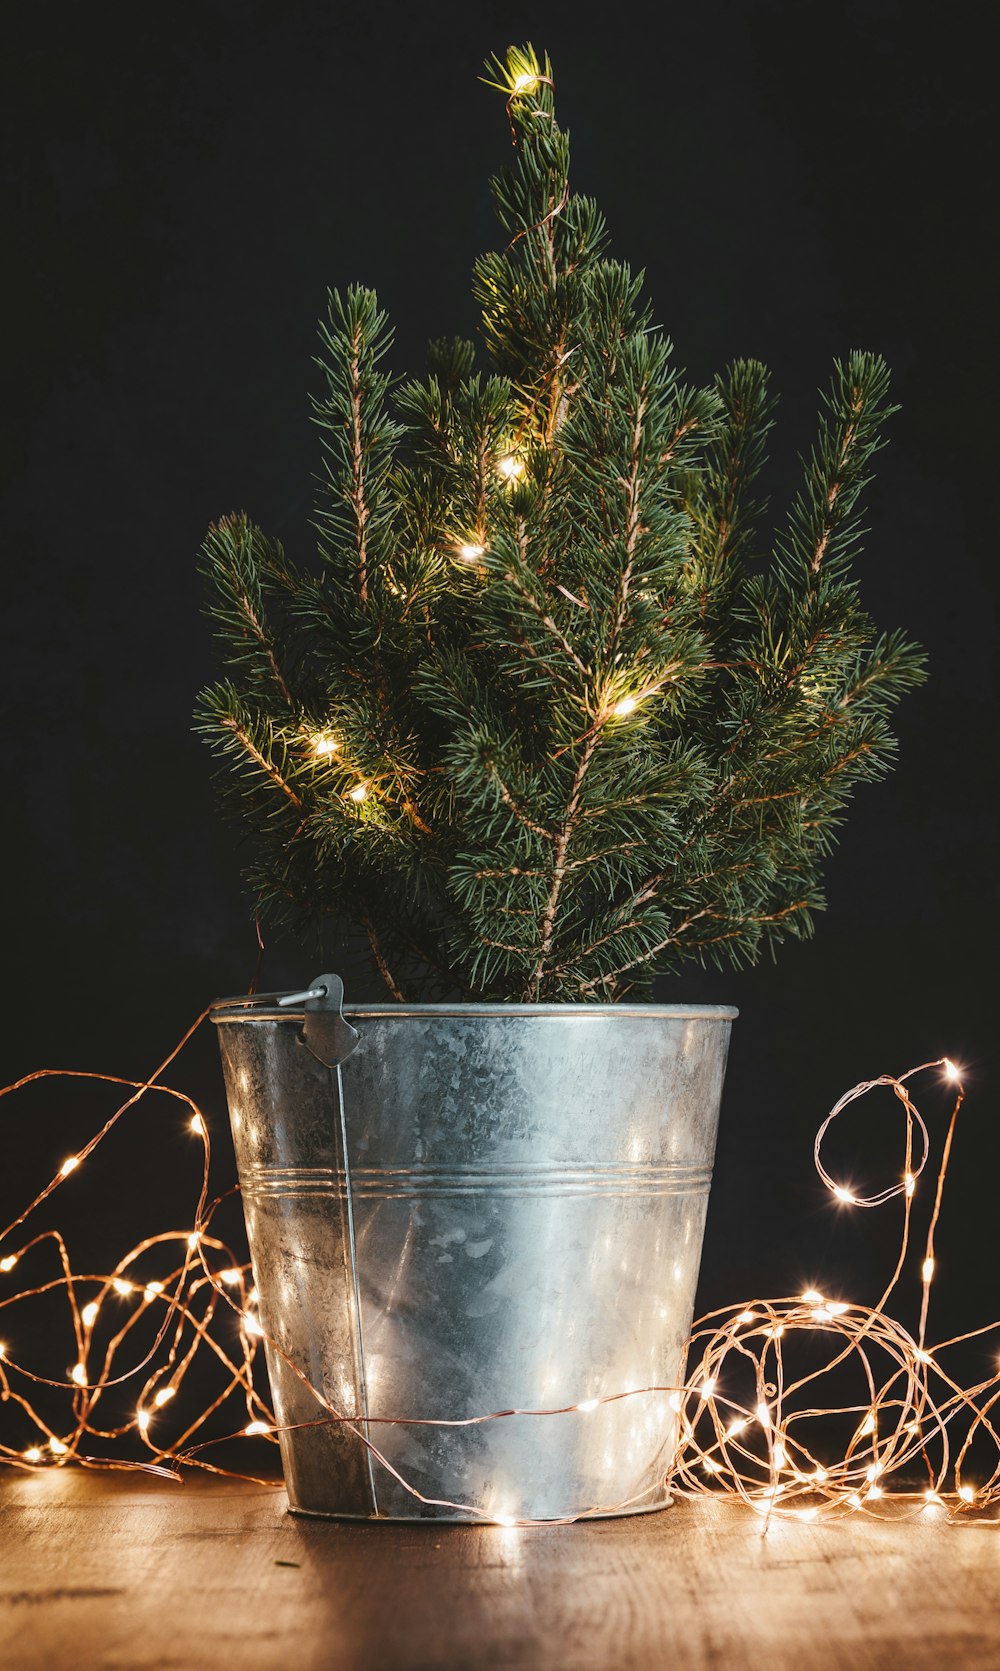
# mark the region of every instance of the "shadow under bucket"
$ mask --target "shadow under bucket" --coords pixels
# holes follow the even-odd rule
[[[279,1435],[290,1509],[306,1514],[411,1520],[556,1519],[585,1513],[637,1513],[664,1506],[678,1422],[665,1390],[591,1406],[602,1397],[677,1383],[692,1313],[733,1008],[639,1005],[366,1005],[345,1011],[359,1037],[320,1060],[309,1042],[317,1011],[351,1036],[325,997],[285,1007],[273,996],[222,1001],[215,1009],[261,1321],[280,1351],[265,1347],[278,1425],[317,1424]],[[504,1410],[547,1411],[584,1404],[566,1413],[471,1421]],[[347,1421],[332,1422],[307,1382]],[[392,1465],[374,1457],[359,1433]]]

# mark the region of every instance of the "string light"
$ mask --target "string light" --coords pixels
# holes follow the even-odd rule
[[[59,1173],[60,1177],[65,1177],[79,1167],[81,1163],[79,1155],[74,1155],[69,1157],[62,1163]]]
[[[465,561],[471,563],[478,562],[486,553],[486,548],[481,544],[474,542],[465,542],[458,545],[458,555]]]
[[[620,717],[625,717],[634,711],[639,706],[639,698],[632,695],[627,695],[620,700],[612,709],[613,714]]]
[[[368,792],[368,786],[365,782],[360,782],[351,789],[348,796],[353,802],[358,803],[362,802],[367,798]]]
[[[525,467],[524,461],[513,455],[505,455],[497,461],[497,469],[499,474],[511,482],[517,479],[523,474]]]
[[[206,1134],[206,1127],[204,1119],[200,1113],[196,1112],[192,1117],[190,1123],[190,1129],[195,1135],[202,1136]]]
[[[529,73],[520,73],[514,79],[512,86],[512,96],[520,96],[532,91],[537,87],[539,78]]]
[[[339,748],[339,742],[325,733],[316,736],[313,740],[312,747],[314,755],[319,758],[328,758],[337,752]]]
[[[961,1083],[961,1074],[959,1069],[951,1059],[944,1057],[942,1062],[947,1078],[953,1082]]]
[[[1000,1387],[1000,1363],[994,1379],[965,1390],[938,1365],[944,1350],[959,1340],[925,1345],[927,1286],[934,1272],[933,1236],[962,1089],[957,1091],[923,1262],[924,1302],[916,1338],[886,1312],[909,1246],[914,1195],[906,1181],[918,1177],[925,1158],[911,1159],[913,1133],[927,1134],[904,1082],[943,1061],[864,1083],[843,1097],[816,1136],[816,1165],[822,1179],[835,1191],[822,1165],[821,1140],[835,1114],[876,1085],[889,1085],[902,1105],[906,1122],[907,1165],[898,1185],[852,1204],[864,1207],[900,1195],[904,1214],[903,1250],[894,1276],[877,1308],[827,1299],[815,1286],[788,1300],[755,1300],[699,1320],[689,1341],[688,1362],[698,1368],[680,1387],[636,1387],[547,1411],[502,1410],[465,1420],[488,1422],[526,1415],[586,1415],[611,1398],[664,1398],[677,1419],[679,1444],[669,1482],[675,1495],[717,1492],[736,1497],[757,1513],[809,1520],[831,1508],[876,1513],[891,1475],[923,1458],[936,1474],[926,1492],[895,1494],[903,1506],[915,1496],[915,1515],[974,1508],[978,1514],[1000,1498],[1000,1466],[982,1489],[959,1482],[947,1491],[950,1454],[956,1475],[974,1437],[1000,1443],[988,1413]],[[209,1138],[201,1114],[184,1094],[160,1084],[154,1088],[188,1103],[189,1127],[204,1138],[203,1189],[193,1228],[151,1236],[121,1258],[108,1276],[75,1276],[59,1232],[45,1232],[60,1250],[61,1278],[77,1342],[97,1321],[104,1292],[133,1300],[132,1319],[162,1295],[156,1344],[123,1368],[120,1359],[131,1324],[119,1330],[93,1382],[82,1358],[67,1371],[74,1397],[73,1419],[58,1437],[25,1396],[16,1406],[34,1422],[45,1441],[17,1451],[0,1437],[0,1458],[26,1468],[71,1462],[81,1455],[108,1467],[137,1465],[80,1451],[87,1434],[106,1442],[116,1435],[92,1427],[90,1412],[98,1396],[138,1375],[141,1383],[131,1418],[118,1433],[138,1433],[154,1457],[142,1466],[158,1467],[164,1461],[212,1468],[190,1438],[234,1396],[246,1404],[246,1416],[226,1433],[275,1438],[278,1428],[254,1373],[264,1330],[256,1311],[256,1287],[239,1303],[247,1264],[209,1229],[219,1201],[208,1203]],[[859,1358],[869,1387],[869,1403],[843,1458],[811,1454],[806,1424],[844,1413],[817,1398],[815,1363],[796,1381],[789,1356],[800,1334],[833,1337],[831,1367]],[[151,1437],[152,1412],[168,1427],[171,1404],[197,1353],[177,1354],[183,1329],[227,1368],[228,1389],[191,1421],[186,1414],[180,1441]],[[137,1284],[121,1274],[158,1248],[176,1248],[178,1262],[170,1273]],[[757,1393],[744,1410],[732,1395],[737,1372],[726,1374],[730,1351],[756,1380]],[[10,1360],[10,1346],[0,1347],[0,1388],[31,1372]],[[338,1412],[318,1388],[312,1390],[328,1421],[351,1423],[353,1411]],[[455,1502],[451,1507],[506,1526],[526,1523]],[[52,1280],[0,1301],[4,1307],[52,1290]],[[101,1282],[101,1296],[78,1306],[76,1284]],[[350,1426],[377,1465],[392,1466],[373,1441]],[[945,1436],[958,1417],[967,1418],[965,1439],[949,1445]],[[233,1315],[241,1327],[227,1332],[214,1323],[216,1305],[220,1322]],[[11,1271],[23,1250],[0,1259],[0,1270]],[[581,1510],[585,1516],[630,1505],[611,1504]],[[889,1355],[888,1376],[875,1367],[878,1352]],[[805,1410],[796,1408],[796,1393],[808,1385]],[[422,1494],[395,1471],[403,1486],[420,1502]],[[118,1116],[82,1152],[88,1156]],[[150,1079],[123,1108],[154,1087]],[[930,1464],[932,1445],[937,1443],[940,1461]],[[408,1419],[402,1414],[377,1419],[388,1423]],[[883,1440],[877,1437],[884,1409]]]

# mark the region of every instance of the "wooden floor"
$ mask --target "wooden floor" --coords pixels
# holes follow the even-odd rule
[[[569,1671],[726,1667],[918,1671],[995,1671],[1000,1665],[1000,1524],[879,1524],[857,1516],[819,1524],[774,1523],[763,1541],[759,1523],[727,1504],[682,1501],[660,1515],[545,1530],[341,1524],[291,1518],[282,1491],[197,1477],[182,1486],[56,1469],[0,1479],[0,1663],[6,1671],[216,1671],[412,1671],[523,1668]]]

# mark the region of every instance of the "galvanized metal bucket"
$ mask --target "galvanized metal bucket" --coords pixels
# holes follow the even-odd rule
[[[634,1389],[676,1385],[691,1319],[733,1008],[643,1005],[370,1005],[348,1008],[346,1025],[328,995],[288,1007],[279,998],[225,1000],[215,1007],[254,1273],[277,1421],[290,1509],[303,1514],[396,1519],[553,1519],[585,1513],[641,1513],[664,1505],[678,1422],[666,1391],[592,1403]],[[502,1410],[551,1411],[573,1405],[569,1413],[473,1420]],[[310,1385],[346,1420],[331,1420]]]

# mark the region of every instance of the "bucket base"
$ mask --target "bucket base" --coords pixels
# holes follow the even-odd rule
[[[357,1524],[390,1524],[434,1527],[449,1524],[506,1529],[501,1523],[473,1516],[450,1515],[428,1516],[363,1515],[299,1509],[289,1504],[286,1512],[299,1518],[351,1522]],[[669,1493],[656,1502],[636,1507],[590,1513],[583,1512],[574,1519],[567,1517],[551,1517],[525,1520],[527,1526],[578,1524],[591,1520],[632,1517],[662,1511],[673,1504],[674,1497]]]

